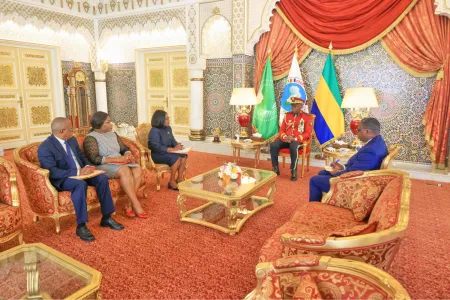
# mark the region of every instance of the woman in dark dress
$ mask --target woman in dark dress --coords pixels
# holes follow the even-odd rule
[[[174,190],[178,190],[177,183],[182,181],[187,159],[187,154],[172,153],[183,149],[183,145],[177,142],[174,137],[171,127],[169,125],[169,116],[164,110],[158,110],[154,112],[151,122],[152,127],[149,133],[148,140],[148,147],[151,151],[151,155],[154,162],[160,164],[168,164],[171,168],[171,177],[167,188]]]

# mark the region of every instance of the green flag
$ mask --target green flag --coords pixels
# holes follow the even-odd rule
[[[278,121],[276,104],[272,70],[271,66],[270,57],[269,57],[266,62],[265,68],[262,77],[258,93],[258,99],[263,99],[260,103],[255,106],[254,110],[252,123],[256,128],[258,132],[262,135],[265,140],[269,139],[278,134]]]

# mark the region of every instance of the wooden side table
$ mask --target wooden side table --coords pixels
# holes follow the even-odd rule
[[[239,141],[232,141],[231,143],[233,150],[233,158],[235,163],[239,163],[240,157],[240,150],[243,149],[254,149],[255,161],[255,168],[258,167],[260,159],[261,147],[265,145],[266,145],[266,141],[260,142],[253,141],[250,143],[246,143],[241,140]],[[236,151],[237,153],[237,158],[236,155]]]
[[[348,158],[352,157],[355,153],[356,155],[356,151],[351,150],[347,152],[342,152],[338,149],[334,152],[329,151],[325,149],[322,150],[325,157],[325,163],[326,165],[330,165],[331,163],[337,159]]]

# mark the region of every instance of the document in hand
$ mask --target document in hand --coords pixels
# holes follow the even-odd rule
[[[191,150],[192,146],[185,148],[181,150],[170,152],[172,153],[185,154],[189,152]]]
[[[69,177],[69,178],[82,180],[94,177],[104,173],[106,172],[102,170],[95,170],[91,173],[86,175],[73,176]]]

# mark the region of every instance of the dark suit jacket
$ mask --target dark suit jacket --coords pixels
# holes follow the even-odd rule
[[[344,173],[352,171],[360,170],[364,171],[369,170],[376,170],[380,169],[383,159],[388,155],[388,151],[384,140],[380,134],[370,140],[367,144],[362,147],[356,154],[351,157],[345,165],[346,169],[342,171],[335,174],[336,177]]]
[[[48,169],[50,172],[49,177],[53,186],[59,190],[61,190],[61,185],[68,177],[77,175],[77,170],[70,169],[68,159],[67,161],[68,156],[63,147],[53,134],[51,135],[38,147],[38,157],[40,162],[41,168]],[[72,152],[75,156],[81,168],[82,168],[90,163],[86,158],[81,150],[75,137],[71,137],[68,142]]]

